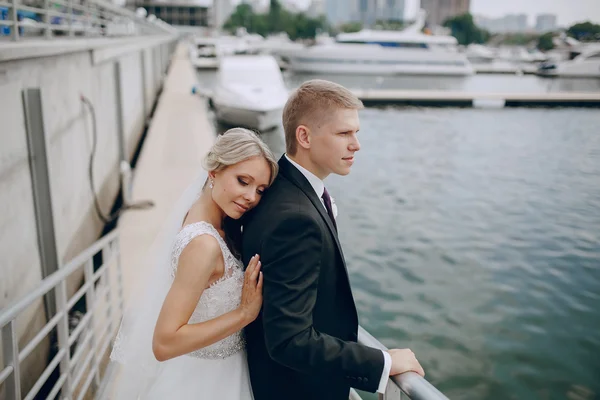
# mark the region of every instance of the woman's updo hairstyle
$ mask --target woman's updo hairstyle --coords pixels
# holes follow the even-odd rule
[[[270,186],[278,173],[278,165],[273,154],[266,144],[261,140],[257,134],[250,130],[243,128],[232,128],[227,131],[218,137],[203,162],[203,167],[208,171],[220,171],[228,167],[257,156],[263,157],[268,163],[271,170],[271,176],[269,184]]]

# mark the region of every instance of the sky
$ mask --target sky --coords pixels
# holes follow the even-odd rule
[[[471,13],[491,17],[500,17],[506,14],[515,14],[524,13],[529,15],[529,23],[533,26],[536,15],[542,13],[557,14],[559,26],[568,26],[580,21],[589,20],[596,23],[600,23],[600,0],[471,0]],[[414,17],[420,0],[405,0],[406,4],[406,17]],[[294,2],[300,7],[304,8],[310,4],[310,0],[288,0]],[[263,0],[266,4],[269,0]],[[241,0],[234,0],[235,3]]]

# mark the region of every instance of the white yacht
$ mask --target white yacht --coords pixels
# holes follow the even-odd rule
[[[282,60],[280,55],[283,53],[294,53],[294,52],[305,48],[304,44],[292,41],[286,33],[278,33],[280,34],[269,35],[264,39],[253,44],[253,48],[257,51],[258,54],[265,54],[272,55],[277,61],[281,68],[286,68],[288,67],[287,63]]]
[[[280,124],[283,108],[289,96],[279,67],[274,57],[266,55],[241,55],[222,57],[217,76],[217,82],[212,94],[211,104],[214,109],[217,120],[228,125],[245,127],[261,131],[273,128]]]
[[[580,54],[570,60],[543,63],[537,70],[537,74],[542,76],[565,77],[599,78],[600,78],[600,45],[595,46],[589,46]]]
[[[252,53],[253,49],[250,43],[250,39],[243,38],[239,38],[235,36],[220,36],[216,37],[197,37],[192,39],[189,48],[189,54],[192,64],[199,69],[218,69],[221,58],[231,55],[248,54]]]
[[[465,55],[459,52],[456,37],[441,35],[428,35],[421,33],[425,19],[425,14],[422,10],[416,22],[402,31],[384,31],[364,30],[354,33],[339,34],[334,42],[317,45],[281,54],[283,59],[287,61],[291,70],[305,72],[390,75],[399,74],[432,75],[470,75],[474,70]]]
[[[196,68],[205,68],[214,69],[218,67],[219,61],[219,55],[217,52],[217,44],[215,38],[208,37],[204,38],[193,38],[189,46],[189,56],[192,63]]]
[[[465,55],[470,62],[474,64],[488,64],[493,62],[496,58],[496,53],[490,48],[484,45],[480,44],[470,44],[465,48],[464,53]]]

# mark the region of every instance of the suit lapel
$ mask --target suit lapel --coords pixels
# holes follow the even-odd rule
[[[288,179],[303,191],[303,193],[307,196],[319,213],[327,225],[330,232],[333,237],[339,251],[345,269],[346,271],[346,265],[341,245],[339,241],[337,231],[332,222],[323,204],[308,181],[301,172],[286,159],[284,154],[279,161],[280,172]]]
[[[301,190],[309,199],[324,220],[337,246],[343,265],[343,270],[346,276],[349,291],[349,295],[351,299],[351,305],[356,322],[358,325],[358,312],[356,308],[352,291],[350,285],[350,281],[344,255],[338,237],[337,230],[334,226],[325,208],[318,197],[313,188],[303,174],[285,158],[284,154],[280,159],[278,164],[280,168],[279,173],[289,180]]]

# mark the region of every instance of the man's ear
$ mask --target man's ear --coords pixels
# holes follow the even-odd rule
[[[310,147],[310,130],[307,126],[303,125],[299,125],[296,129],[296,139],[298,143],[298,145],[304,148],[305,149],[309,149]]]

